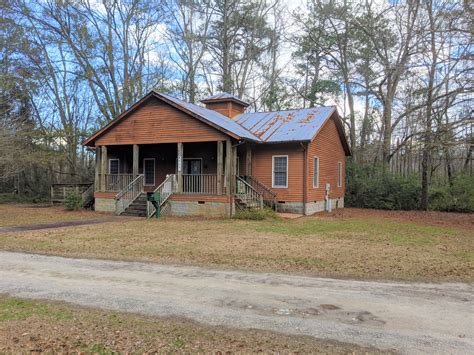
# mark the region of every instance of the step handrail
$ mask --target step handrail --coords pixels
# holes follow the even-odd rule
[[[276,200],[277,194],[257,179],[253,176],[248,175],[246,176],[242,176],[241,178],[248,182],[253,188],[263,196],[264,203],[269,207],[274,208]]]
[[[81,196],[82,206],[84,207],[90,203],[93,200],[94,196],[94,184],[90,184],[90,185],[87,189],[82,192]]]
[[[158,203],[161,208],[171,196],[173,194],[177,192],[177,184],[178,186],[177,177],[175,174],[169,174],[165,179],[153,192],[160,192],[160,199]],[[147,218],[151,217],[156,213],[156,209],[154,205],[149,201],[147,201]]]
[[[263,196],[246,181],[242,178],[236,175],[236,190],[235,195],[245,202],[246,206],[252,208],[263,208]]]
[[[118,216],[125,211],[129,207],[131,203],[135,200],[143,193],[144,189],[144,178],[143,174],[140,174],[129,184],[118,193],[116,194],[115,199],[115,211]]]

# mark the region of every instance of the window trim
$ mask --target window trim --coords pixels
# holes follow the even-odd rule
[[[289,156],[287,155],[273,155],[272,158],[272,173],[271,171],[272,177],[272,188],[288,188],[288,176],[289,170],[288,172],[289,162]],[[282,158],[280,157],[285,157],[286,159],[286,185],[275,185],[274,180],[274,162],[275,158]]]
[[[338,188],[342,187],[342,182],[343,172],[342,161],[338,161],[338,169],[337,186]]]
[[[144,158],[143,161],[143,182],[144,186],[155,186],[156,180],[156,163],[155,158]],[[149,160],[153,161],[153,184],[147,184],[146,182],[145,165],[145,161],[146,161]]]
[[[109,159],[108,160],[108,174],[111,175],[112,175],[111,170],[111,162],[113,161],[117,161],[117,174],[115,175],[119,175],[120,173],[120,159],[118,158],[111,158]]]
[[[320,160],[319,156],[315,156],[317,155],[313,156],[313,188],[315,188],[315,189],[319,188],[319,164],[320,166],[319,162]],[[316,185],[315,182],[315,161],[317,158],[317,176]]]

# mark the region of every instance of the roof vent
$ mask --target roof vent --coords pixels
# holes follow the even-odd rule
[[[249,106],[249,104],[237,97],[231,94],[227,93],[221,93],[204,99],[200,101],[205,104],[207,108],[218,112],[230,118],[235,118],[246,110],[244,109]]]

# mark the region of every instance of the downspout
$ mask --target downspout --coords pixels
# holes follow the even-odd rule
[[[303,149],[303,215],[307,215],[307,144],[301,143],[301,145]]]

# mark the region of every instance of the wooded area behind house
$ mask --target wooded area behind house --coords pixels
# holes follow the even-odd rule
[[[266,111],[336,104],[341,115],[353,155],[347,165],[346,205],[393,209],[474,210],[473,144],[473,30],[474,6],[467,1],[429,0],[390,1],[376,0],[310,0],[290,5],[281,0],[73,0],[55,1],[1,0],[0,5],[1,51],[0,110],[0,192],[41,197],[48,194],[51,183],[93,181],[94,153],[85,149],[81,144],[88,135],[114,118],[151,90],[167,93],[193,103],[207,96],[224,91],[240,97],[251,104],[248,111]]]

